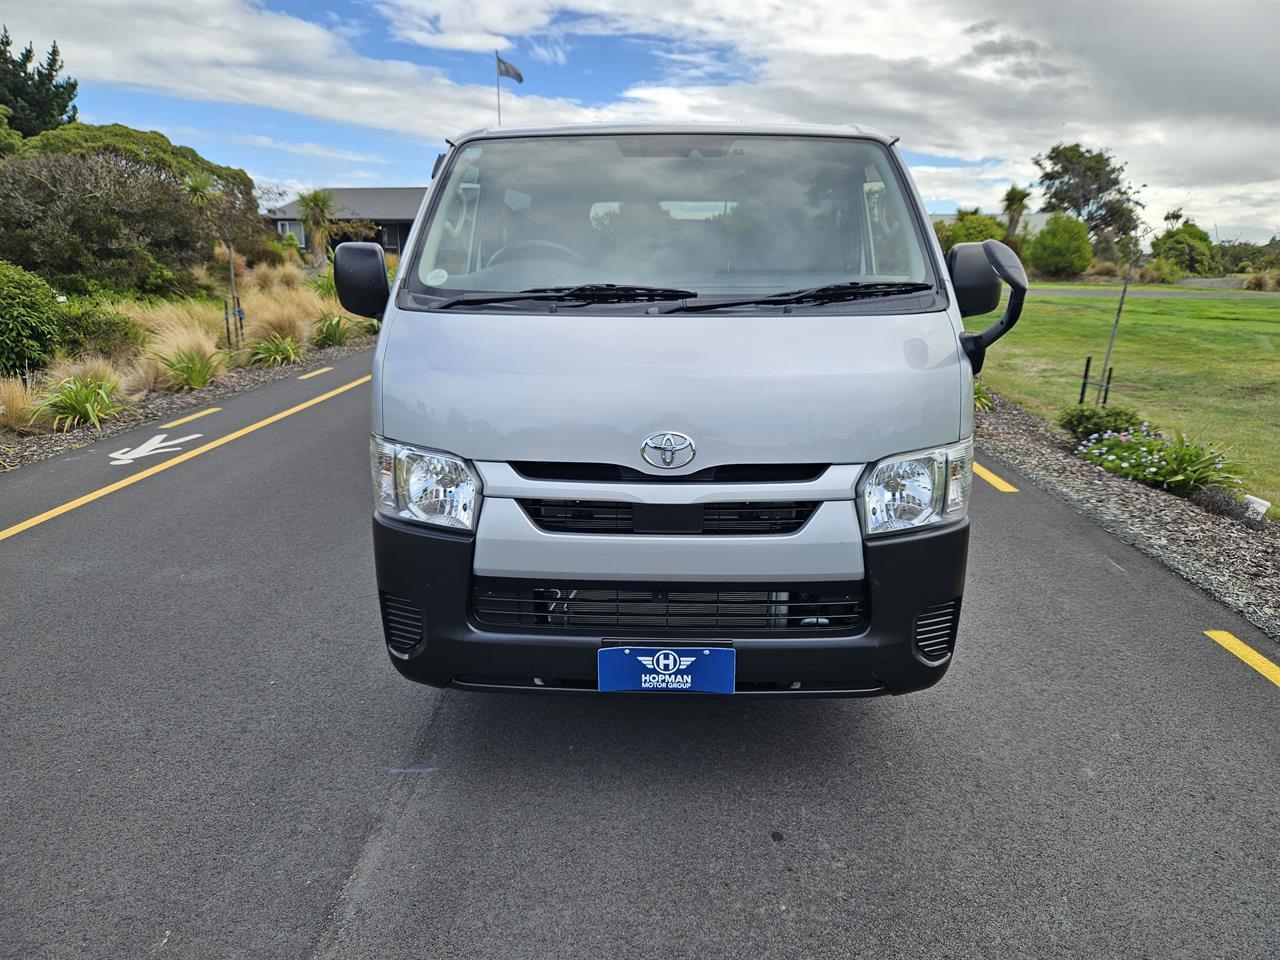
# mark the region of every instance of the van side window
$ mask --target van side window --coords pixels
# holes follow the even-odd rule
[[[910,272],[912,265],[911,255],[913,241],[907,211],[900,191],[888,189],[883,175],[876,164],[866,166],[863,188],[866,215],[870,236],[869,253],[871,260],[871,272],[879,274],[898,274]]]

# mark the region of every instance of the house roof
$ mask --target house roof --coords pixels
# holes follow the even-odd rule
[[[416,216],[427,187],[414,187],[331,188],[327,190],[332,196],[336,210],[335,220],[365,219],[378,222],[399,221],[412,221]],[[289,203],[268,211],[268,217],[277,220],[302,220],[298,199]]]

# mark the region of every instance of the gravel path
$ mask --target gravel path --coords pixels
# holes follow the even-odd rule
[[[151,393],[119,417],[111,420],[100,431],[87,427],[63,433],[48,433],[20,437],[0,432],[0,473],[45,459],[133,429],[149,421],[165,421],[176,418],[186,411],[202,407],[217,400],[267,382],[297,376],[372,347],[377,337],[370,335],[353,338],[344,345],[308,351],[303,363],[281,367],[248,367],[232,369],[209,388],[178,393],[159,391]]]
[[[1061,498],[1124,541],[1138,547],[1243,616],[1280,642],[1280,524],[1264,520],[1257,529],[1207,511],[1185,499],[1114,476],[1074,456],[1068,439],[1005,400],[996,411],[977,414],[976,438],[979,449],[1011,464],[1045,490]]]

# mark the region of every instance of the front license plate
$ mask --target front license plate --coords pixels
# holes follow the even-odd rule
[[[686,692],[733,693],[735,684],[736,650],[724,647],[659,647],[616,646],[601,648],[598,652],[598,690],[603,691]]]

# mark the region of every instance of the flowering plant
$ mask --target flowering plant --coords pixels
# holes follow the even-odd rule
[[[1135,429],[1120,432],[1106,431],[1086,437],[1075,449],[1077,455],[1104,468],[1109,472],[1184,496],[1211,485],[1224,486],[1239,485],[1241,481],[1235,472],[1237,464],[1224,454],[1212,447],[1181,435],[1176,438],[1168,438],[1154,431],[1145,421]]]

